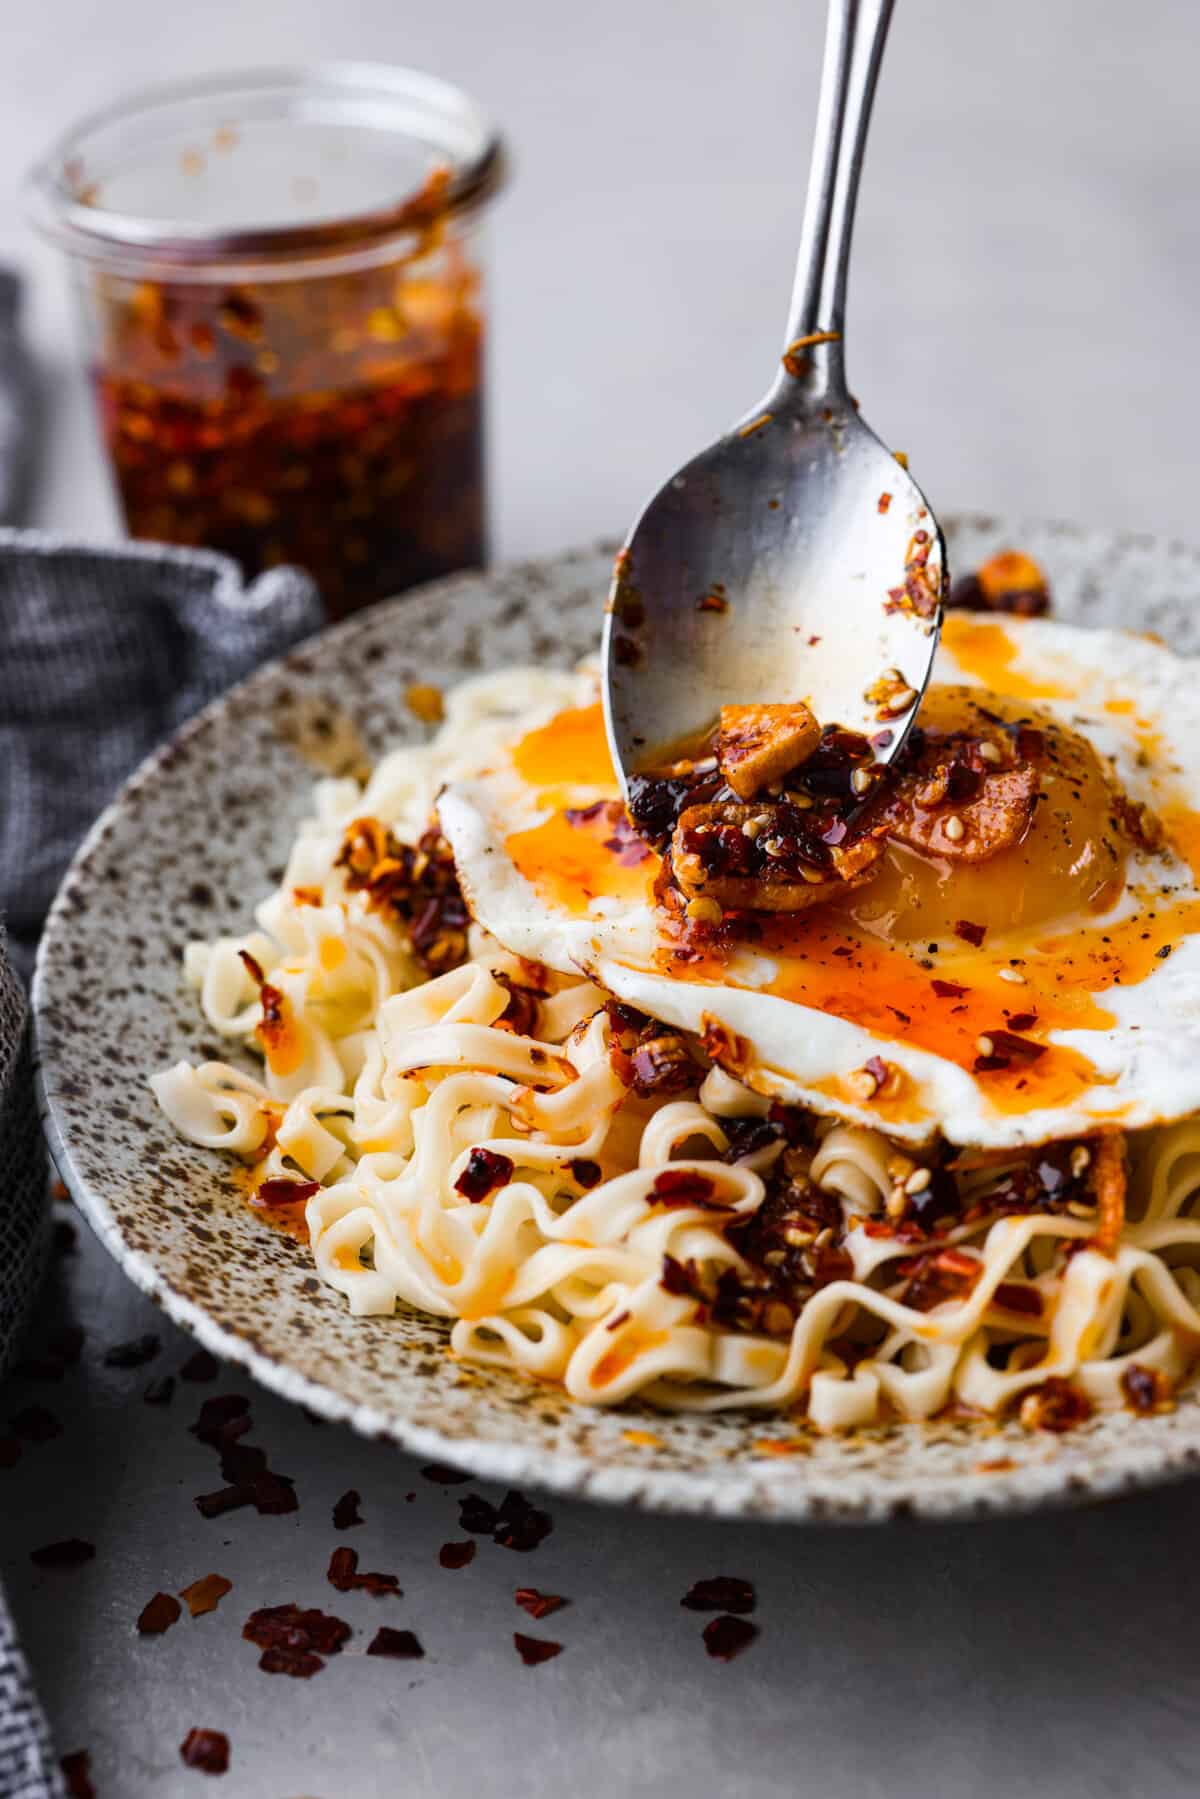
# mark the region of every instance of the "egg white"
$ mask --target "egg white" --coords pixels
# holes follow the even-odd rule
[[[750,1054],[737,1073],[760,1092],[861,1123],[880,1124],[897,1140],[919,1143],[939,1133],[955,1144],[992,1148],[1026,1145],[1093,1132],[1107,1125],[1138,1128],[1200,1112],[1200,934],[1184,936],[1142,982],[1104,990],[1102,1004],[1115,1018],[1107,1030],[1053,1030],[1047,1041],[1082,1052],[1098,1077],[1067,1103],[1009,1112],[994,1105],[985,1081],[954,1062],[913,1043],[758,989],[771,979],[771,959],[747,947],[730,966],[739,984],[708,984],[661,973],[654,965],[655,920],[644,901],[597,900],[585,916],[551,903],[519,872],[506,848],[507,837],[542,822],[547,808],[509,760],[500,757],[488,770],[453,782],[439,797],[439,812],[473,916],[508,949],[565,973],[583,970],[616,996],[669,1025],[701,1034],[712,1020],[745,1041]],[[1130,798],[1155,808],[1200,805],[1200,712],[1194,697],[1196,666],[1145,635],[1078,628],[1050,620],[1002,619],[1003,639],[1016,650],[1004,668],[1019,698],[1030,682],[1057,687],[1063,697],[1038,697],[1029,701],[1085,736],[1108,762]],[[909,1077],[903,1115],[882,1119],[879,1110],[826,1089],[880,1056]],[[1198,896],[1188,865],[1170,850],[1163,856],[1130,855],[1127,889],[1110,916],[1114,922],[1136,907],[1139,883],[1179,899]],[[983,685],[968,655],[960,662],[944,639],[934,676],[938,682]],[[582,806],[612,790],[579,786],[556,802]],[[988,679],[994,691],[1009,691],[993,671]]]

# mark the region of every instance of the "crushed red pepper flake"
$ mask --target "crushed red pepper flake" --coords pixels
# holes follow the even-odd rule
[[[219,1574],[211,1573],[198,1579],[180,1592],[180,1597],[186,1602],[191,1616],[195,1618],[215,1611],[221,1599],[232,1590],[232,1582]]]
[[[180,1754],[185,1765],[212,1775],[222,1775],[228,1770],[230,1745],[225,1733],[212,1729],[192,1727],[180,1746]]]
[[[747,1614],[755,1610],[756,1596],[754,1586],[750,1581],[737,1577],[720,1576],[696,1581],[680,1601],[681,1607],[691,1610]]]
[[[299,1504],[291,1478],[274,1472],[268,1466],[265,1450],[239,1441],[251,1428],[248,1401],[241,1395],[218,1395],[205,1400],[191,1431],[198,1439],[219,1452],[221,1473],[228,1485],[218,1491],[196,1497],[194,1502],[203,1517],[212,1518],[251,1504],[260,1514],[281,1515],[297,1510]]]
[[[516,1605],[523,1609],[536,1620],[541,1620],[567,1605],[569,1601],[562,1596],[543,1592],[531,1587],[522,1587],[515,1590],[514,1597]]]
[[[552,1519],[548,1513],[535,1507],[517,1490],[508,1490],[497,1510],[497,1521],[494,1531],[494,1540],[498,1545],[520,1552],[529,1552],[538,1546],[553,1529]]]
[[[422,1477],[434,1484],[445,1486],[463,1484],[471,1478],[468,1473],[444,1463],[433,1462],[422,1467],[419,1471]]]
[[[154,1333],[145,1333],[137,1338],[114,1345],[107,1350],[102,1358],[105,1366],[120,1369],[132,1369],[140,1367],[156,1357],[161,1352],[161,1339]]]
[[[140,1635],[159,1635],[165,1633],[181,1616],[180,1602],[172,1595],[159,1590],[144,1606],[137,1619],[136,1628]]]
[[[655,1178],[652,1190],[654,1204],[670,1207],[696,1207],[701,1209],[726,1211],[730,1209],[728,1202],[718,1200],[716,1183],[708,1176],[697,1171],[678,1168],[665,1168]]]
[[[217,1358],[205,1349],[201,1348],[194,1352],[179,1370],[180,1379],[190,1383],[206,1383],[215,1379],[220,1371],[220,1364]]]
[[[332,1519],[334,1527],[339,1530],[345,1530],[362,1524],[363,1520],[359,1511],[361,1497],[357,1490],[350,1489],[335,1502],[332,1511]]]
[[[469,1564],[476,1556],[477,1546],[473,1541],[468,1540],[461,1542],[445,1542],[439,1550],[439,1562],[442,1567],[451,1570],[458,1570]]]
[[[382,1626],[378,1630],[365,1651],[368,1656],[385,1657],[401,1659],[420,1659],[424,1657],[424,1650],[417,1637],[411,1630]]]
[[[44,1545],[30,1552],[30,1559],[37,1567],[45,1569],[66,1569],[79,1567],[93,1559],[96,1553],[95,1545],[89,1541],[77,1538],[68,1538]]]
[[[511,1181],[515,1166],[513,1160],[506,1155],[479,1147],[471,1148],[466,1164],[454,1184],[454,1190],[473,1203],[479,1203]]]
[[[90,1752],[82,1748],[62,1756],[60,1763],[68,1799],[97,1799],[96,1790],[90,1778]]]
[[[1021,1424],[1028,1430],[1042,1430],[1061,1435],[1086,1421],[1092,1414],[1092,1404],[1083,1392],[1064,1377],[1052,1376],[1027,1392],[1020,1404],[1018,1413]]]
[[[1141,1416],[1170,1409],[1173,1405],[1171,1382],[1164,1372],[1133,1362],[1123,1373],[1120,1380],[1121,1391],[1129,1409]]]
[[[290,1649],[283,1647],[273,1647],[264,1651],[260,1657],[258,1665],[261,1670],[270,1674],[277,1674],[306,1679],[323,1670],[326,1665],[322,1657],[311,1651]]]
[[[513,1632],[513,1642],[523,1663],[527,1666],[535,1666],[554,1658],[561,1653],[562,1644],[550,1640],[534,1638],[518,1632]]]
[[[491,1535],[495,1529],[498,1516],[496,1507],[480,1495],[471,1492],[459,1500],[460,1524],[462,1528],[474,1534]]]
[[[712,1618],[705,1627],[702,1636],[706,1651],[710,1657],[727,1662],[739,1654],[753,1642],[759,1633],[758,1627],[745,1618],[724,1614]]]
[[[377,1572],[358,1573],[358,1553],[348,1546],[340,1546],[332,1552],[327,1574],[330,1584],[340,1591],[363,1590],[377,1597],[387,1595],[402,1596],[396,1575]]]
[[[261,1608],[250,1615],[243,1627],[242,1637],[264,1650],[258,1665],[263,1672],[309,1679],[325,1667],[324,1657],[338,1653],[351,1634],[351,1628],[345,1621],[315,1609],[304,1609],[291,1602],[274,1607]]]
[[[305,1203],[321,1189],[318,1181],[304,1181],[283,1177],[264,1180],[248,1197],[248,1204],[255,1209],[281,1209]]]

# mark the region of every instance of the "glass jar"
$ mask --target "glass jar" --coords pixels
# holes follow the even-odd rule
[[[79,124],[30,174],[34,220],[69,253],[105,445],[131,535],[225,551],[251,574],[285,562],[311,570],[334,617],[419,582],[483,562],[485,555],[482,209],[502,180],[502,150],[495,132],[466,95],[436,79],[408,70],[341,63],[312,70],[259,71],[149,90]]]

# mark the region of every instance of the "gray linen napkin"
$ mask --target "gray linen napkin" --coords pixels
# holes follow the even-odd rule
[[[42,919],[69,857],[93,819],[138,761],[198,708],[264,660],[310,635],[323,622],[319,598],[311,579],[296,569],[275,570],[246,587],[234,562],[214,553],[141,545],[87,548],[49,535],[0,527],[0,1373],[20,1335],[41,1278],[49,1222],[43,1142],[34,1102],[23,994],[6,955],[2,920],[7,915],[12,961],[27,975]],[[0,1590],[0,1799],[63,1799],[64,1790],[40,1708]],[[16,288],[0,269],[0,518],[10,516],[28,486],[31,377],[13,330]]]

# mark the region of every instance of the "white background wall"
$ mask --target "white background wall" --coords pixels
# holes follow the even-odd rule
[[[493,426],[496,551],[518,556],[623,529],[643,496],[668,470],[757,397],[779,346],[803,191],[824,8],[813,0],[364,0],[3,0],[0,4],[0,248],[30,268],[32,332],[59,375],[41,519],[81,532],[115,529],[77,375],[65,285],[53,254],[36,248],[20,214],[19,175],[34,151],[79,113],[135,82],[244,63],[340,56],[411,62],[461,82],[490,106],[510,136],[516,176],[495,217]],[[904,449],[938,508],[1021,509],[1195,537],[1191,438],[1200,385],[1194,346],[1200,110],[1200,4],[1191,0],[898,0],[862,196],[850,312],[850,372],[867,418]]]

